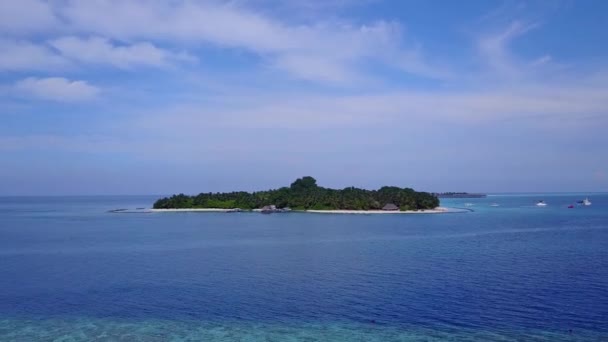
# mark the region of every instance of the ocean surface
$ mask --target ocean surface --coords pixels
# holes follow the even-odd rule
[[[0,341],[435,341],[608,341],[608,194],[523,194],[515,195],[496,195],[481,199],[443,199],[443,206],[472,209],[466,213],[411,215],[347,215],[291,213],[266,215],[254,213],[107,213],[109,209],[149,207],[156,197],[0,197]],[[592,206],[567,206],[588,196]],[[549,205],[543,208],[533,205],[542,198]]]

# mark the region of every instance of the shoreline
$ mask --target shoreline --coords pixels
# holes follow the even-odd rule
[[[229,212],[235,210],[233,209],[211,208],[179,208],[159,209],[155,209],[151,208],[153,209],[147,209],[147,211],[152,212]]]
[[[309,213],[332,214],[433,214],[450,213],[449,209],[444,207],[438,207],[434,209],[426,209],[414,211],[415,210],[401,211],[396,211],[374,210],[305,210],[301,212]]]
[[[442,207],[438,207],[434,209],[425,209],[416,211],[412,210],[406,211],[395,211],[373,210],[297,210],[293,210],[290,212],[299,213],[333,214],[408,214],[438,214],[456,212],[460,212],[457,210],[451,211],[450,208]],[[234,209],[208,208],[173,208],[169,209],[148,209],[147,211],[156,213],[159,212],[210,212],[208,213],[219,212],[226,213],[234,211]],[[262,209],[254,209],[250,211],[241,211],[244,212],[260,212]]]

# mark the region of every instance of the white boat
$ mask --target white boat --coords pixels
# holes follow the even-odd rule
[[[592,204],[590,200],[588,198],[584,198],[586,199],[575,202],[580,205],[589,206]]]
[[[537,205],[535,206],[541,206],[543,207],[548,205],[542,200],[541,200],[535,204]]]
[[[500,205],[497,203],[491,203],[490,206],[494,207],[498,207]]]

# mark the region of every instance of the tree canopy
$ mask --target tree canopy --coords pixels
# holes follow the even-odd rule
[[[402,188],[391,186],[386,186],[376,190],[368,190],[350,187],[341,190],[325,188],[318,186],[316,180],[312,177],[308,176],[297,179],[290,186],[272,190],[255,192],[203,193],[193,196],[188,196],[183,194],[175,195],[157,200],[154,204],[154,209],[189,208],[216,208],[229,209],[238,208],[251,210],[268,205],[275,205],[279,208],[289,207],[295,210],[307,210],[311,209],[322,210],[377,210],[390,203],[394,204],[402,210],[410,210],[431,209],[440,205],[437,197],[427,192],[417,192],[410,188]]]

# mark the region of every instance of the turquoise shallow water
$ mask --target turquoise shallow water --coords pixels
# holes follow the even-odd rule
[[[149,207],[154,197],[0,198],[0,340],[15,341],[57,340],[190,341],[200,340],[231,341],[596,341],[608,340],[608,194],[529,194],[491,196],[484,199],[443,200],[443,205],[475,210],[468,213],[433,215],[370,215],[278,214],[274,215],[205,213],[111,214],[108,209]],[[594,205],[567,209],[569,204],[588,195]],[[545,209],[533,206],[541,198],[549,204]]]
[[[604,341],[607,335],[596,331],[556,332],[529,329],[525,330],[501,331],[477,329],[450,329],[446,327],[435,329],[419,327],[401,328],[373,324],[333,323],[314,323],[296,325],[282,324],[228,322],[221,323],[151,320],[136,321],[83,318],[76,320],[57,319],[40,321],[18,320],[10,320],[0,321],[0,330],[5,332],[2,339],[14,341],[52,340],[57,341],[80,341],[101,340],[124,341],[297,341],[571,341],[575,340]]]

